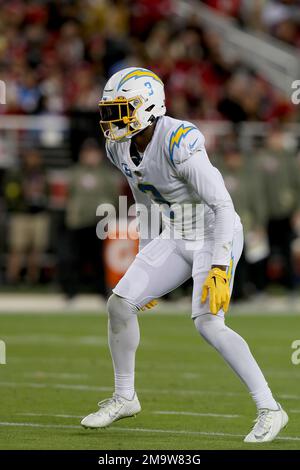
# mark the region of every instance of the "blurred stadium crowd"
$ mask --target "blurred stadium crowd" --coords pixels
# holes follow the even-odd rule
[[[284,119],[291,118],[296,109],[284,97],[253,70],[247,70],[240,61],[229,61],[222,53],[222,37],[204,29],[192,17],[186,23],[178,22],[173,14],[176,4],[171,0],[137,0],[133,2],[126,0],[104,0],[96,2],[91,0],[38,2],[18,0],[0,1],[1,14],[0,21],[0,62],[2,79],[8,84],[6,113],[65,113],[71,110],[93,111],[107,77],[128,64],[147,67],[154,70],[165,82],[169,113],[177,117],[185,116],[196,119],[228,119],[234,121]],[[273,3],[289,9],[300,2],[295,0],[276,2],[245,2],[241,1],[207,1],[210,5],[236,5],[236,14],[240,13],[239,4],[265,4],[266,16],[269,7],[273,13]],[[297,15],[292,15],[290,20],[296,21]]]
[[[168,113],[174,117],[197,121],[232,122],[232,131],[208,145],[212,160],[223,172],[225,181],[246,229],[246,250],[240,263],[235,297],[243,298],[255,291],[262,292],[270,282],[277,281],[290,290],[295,290],[300,279],[300,159],[298,139],[284,130],[284,124],[299,121],[299,109],[282,92],[275,88],[257,71],[246,66],[242,60],[230,59],[223,49],[221,35],[207,29],[193,17],[184,21],[176,16],[176,2],[172,0],[76,0],[50,1],[0,0],[0,77],[7,85],[7,103],[0,107],[0,115],[67,116],[75,126],[75,132],[71,133],[72,164],[67,169],[68,176],[63,203],[58,214],[49,207],[50,187],[43,151],[39,146],[21,149],[14,164],[1,169],[1,218],[6,229],[1,239],[2,267],[3,284],[15,286],[26,279],[31,284],[58,281],[66,295],[71,298],[85,286],[105,294],[106,290],[102,266],[102,243],[95,238],[96,208],[100,202],[117,203],[118,195],[129,193],[124,181],[105,161],[96,108],[104,84],[108,77],[121,68],[134,65],[153,69],[165,81]],[[207,0],[202,2],[229,16],[235,17],[242,28],[261,30],[287,43],[297,51],[300,43],[300,6],[298,0]],[[256,147],[246,151],[240,146],[239,124],[258,121],[267,123],[269,131]],[[44,262],[47,253],[54,256],[54,267]],[[29,252],[24,263],[24,255]]]
[[[203,3],[216,9],[223,14],[231,16],[237,19],[245,27],[265,32],[286,43],[296,47],[300,47],[300,13],[299,9],[300,5],[299,0],[230,0],[226,1],[222,0],[203,0]]]

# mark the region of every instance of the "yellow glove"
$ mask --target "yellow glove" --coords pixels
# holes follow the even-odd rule
[[[159,302],[155,299],[154,299],[148,303],[141,308],[142,311],[145,311],[146,309],[150,309],[157,305],[158,303]]]
[[[209,294],[209,298],[210,312],[215,316],[222,307],[225,313],[226,313],[228,309],[230,300],[230,294],[229,283],[226,272],[219,268],[215,267],[210,270],[208,275],[203,285],[201,300],[203,304],[207,299]]]

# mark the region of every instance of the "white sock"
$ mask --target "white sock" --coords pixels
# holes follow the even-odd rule
[[[269,409],[276,410],[278,409],[278,405],[274,398],[273,399],[272,393],[270,389],[267,384],[267,386],[264,386],[262,390],[260,390],[253,392],[249,392],[252,397],[258,409]]]
[[[246,385],[258,408],[278,409],[278,406],[265,379],[246,342],[243,338],[231,329],[226,326],[223,318],[214,315],[208,314],[199,316],[195,318],[194,322],[197,329],[207,342],[217,349],[224,359]]]
[[[110,350],[114,368],[115,382],[115,394],[127,399],[131,400],[135,394],[134,383],[135,355],[140,339],[139,327],[136,307],[117,295],[113,294],[109,299],[107,308],[109,313],[108,332],[108,337]]]

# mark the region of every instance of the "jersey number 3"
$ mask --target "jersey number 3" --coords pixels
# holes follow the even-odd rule
[[[152,197],[156,203],[160,204],[164,204],[170,207],[171,205],[152,184],[148,183],[139,183],[138,186],[139,190],[146,194],[151,192]],[[172,211],[171,210],[169,215],[172,220],[174,217],[174,212]]]

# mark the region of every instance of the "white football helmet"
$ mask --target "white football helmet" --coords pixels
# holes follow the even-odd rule
[[[104,89],[102,98],[99,103],[101,120],[100,125],[104,134],[105,138],[115,141],[123,141],[132,137],[153,123],[156,117],[163,116],[166,112],[164,86],[162,81],[156,74],[149,70],[142,68],[130,67],[122,70],[114,74],[107,82]]]

